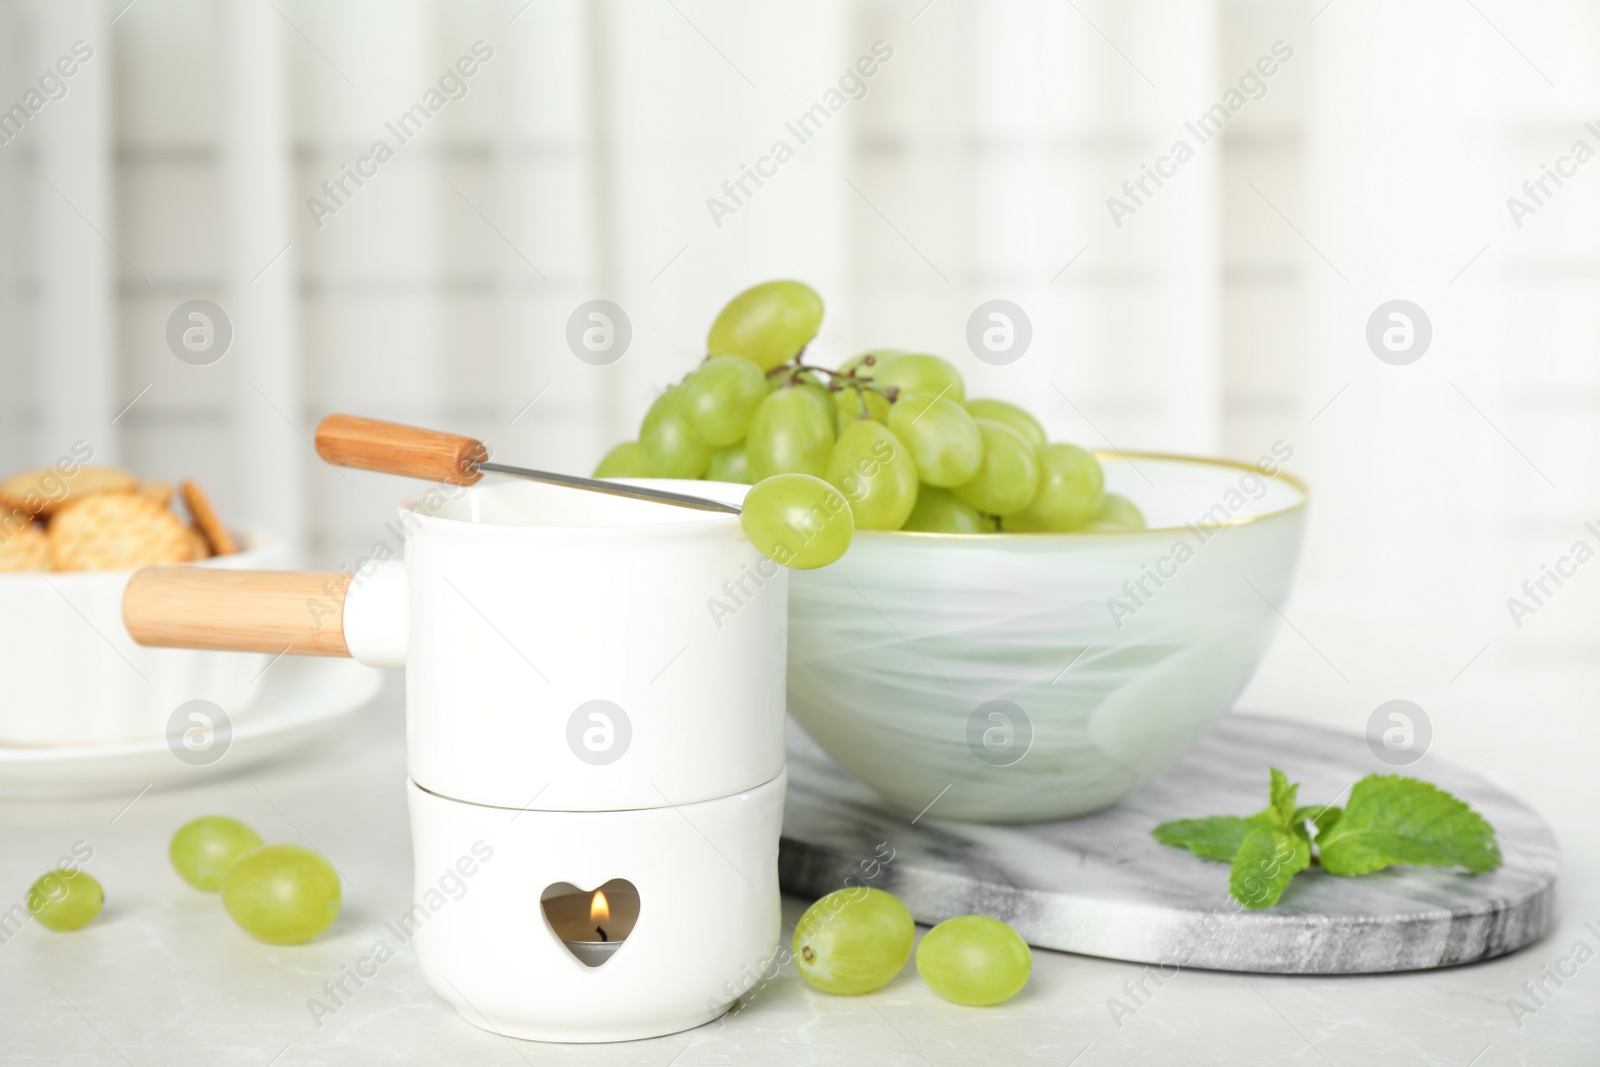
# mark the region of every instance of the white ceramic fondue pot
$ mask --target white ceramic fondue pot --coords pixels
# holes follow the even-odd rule
[[[776,854],[783,799],[787,577],[743,538],[737,517],[520,481],[437,488],[400,504],[405,555],[353,574],[153,568],[135,573],[123,599],[123,619],[134,639],[147,645],[352,656],[366,664],[406,668],[408,766],[419,920],[418,959],[432,986],[470,1021],[499,1032],[552,1040],[615,1040],[683,1030],[720,1014],[773,951],[780,933]],[[632,880],[640,901],[635,930],[602,967],[586,966],[566,950],[539,901],[558,882],[588,889],[613,877]],[[478,473],[444,434],[444,466],[407,462],[402,450],[363,464],[322,445],[344,463],[476,483]],[[433,908],[430,888],[462,864],[476,872],[466,895]],[[746,486],[651,481],[650,485],[739,501]]]
[[[400,525],[410,530],[403,561],[380,562],[364,574],[150,568],[133,575],[124,599],[124,623],[141,645],[353,656],[369,666],[406,667],[408,768],[416,783],[443,796],[501,807],[577,811],[683,804],[729,795],[776,778],[784,765],[787,576],[744,540],[737,518],[521,482],[506,481],[413,497],[400,505]],[[705,493],[709,483],[683,483]]]

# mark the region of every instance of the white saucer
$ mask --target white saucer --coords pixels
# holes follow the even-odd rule
[[[286,656],[265,674],[258,697],[233,725],[227,749],[215,762],[194,765],[176,756],[165,738],[94,745],[0,748],[0,796],[20,797],[104,795],[150,787],[174,787],[229,775],[282,754],[333,729],[343,719],[369,702],[381,688],[382,672],[347,659]]]

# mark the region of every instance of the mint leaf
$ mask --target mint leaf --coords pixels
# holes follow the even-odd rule
[[[1205,818],[1176,820],[1160,824],[1151,831],[1152,836],[1163,844],[1186,848],[1196,855],[1226,862],[1232,861],[1250,832],[1259,827],[1273,827],[1288,830],[1299,825],[1295,803],[1298,784],[1289,784],[1284,773],[1273,767],[1269,785],[1271,801],[1267,808],[1251,816],[1213,816]]]
[[[1255,826],[1254,817],[1213,816],[1208,818],[1176,820],[1160,824],[1151,831],[1152,836],[1162,844],[1186,848],[1196,855],[1226,862],[1232,861],[1242,843]]]
[[[1337,806],[1308,805],[1296,808],[1292,820],[1295,826],[1301,826],[1305,821],[1313,822],[1319,836],[1326,833],[1340,817],[1342,809]]]
[[[1428,783],[1397,775],[1370,775],[1354,785],[1350,799],[1336,822],[1316,839],[1322,867],[1338,876],[1364,874],[1401,864],[1465,868],[1477,874],[1496,869],[1503,863],[1491,825],[1466,803]]]
[[[1261,814],[1272,814],[1281,826],[1286,829],[1294,825],[1295,802],[1299,783],[1290,784],[1282,771],[1274,767],[1270,769],[1270,797],[1269,808]]]
[[[1303,828],[1297,832],[1273,825],[1256,826],[1244,839],[1232,861],[1229,885],[1231,896],[1250,910],[1264,909],[1277,903],[1294,875],[1310,865],[1310,847]]]

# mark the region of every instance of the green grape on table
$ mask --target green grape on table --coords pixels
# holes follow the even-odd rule
[[[931,485],[948,488],[970,481],[979,472],[983,457],[983,439],[976,422],[957,401],[947,396],[914,393],[903,395],[892,405],[887,425],[911,452],[922,481]]]
[[[873,385],[880,389],[897,388],[902,395],[913,393],[943,396],[959,404],[965,400],[965,386],[955,366],[934,354],[907,353],[896,356],[872,372]]]
[[[750,484],[747,466],[746,443],[742,440],[733,444],[717,449],[704,476],[706,480],[745,484]]]
[[[969,505],[957,499],[950,490],[922,484],[919,489],[914,509],[899,529],[915,532],[968,534],[988,533],[994,531],[993,520]]]
[[[229,915],[248,933],[266,943],[285,945],[306,942],[330,925],[340,912],[341,892],[338,874],[325,858],[306,848],[288,844],[262,845],[240,856],[227,871],[222,884],[222,902]]]
[[[759,284],[735,296],[717,315],[708,334],[707,349],[710,356],[735,355],[750,360],[765,373],[791,360],[816,336],[823,316],[823,303],[819,295],[807,285],[796,281],[782,280]]]
[[[104,899],[103,889],[96,879],[81,870],[70,868],[58,868],[39,878],[29,889],[26,899],[27,907],[40,924],[51,930],[65,932],[79,929],[95,918],[102,910]]]
[[[891,405],[882,394],[870,388],[847,384],[832,393],[839,424],[842,428],[857,419],[865,417],[880,423],[886,423]]]
[[[910,514],[917,500],[918,474],[910,453],[885,425],[869,419],[857,419],[848,423],[833,448],[826,479],[843,493],[850,505],[856,530],[898,530]]]
[[[798,972],[813,986],[825,992],[844,995],[862,994],[880,988],[896,976],[911,956],[916,926],[907,908],[891,894],[874,888],[858,887],[839,890],[822,897],[806,910],[796,927],[791,946]]]
[[[1114,532],[1143,530],[1147,528],[1146,520],[1141,510],[1129,499],[1120,495],[1108,492],[1103,494],[1101,508],[1093,519],[1081,529],[1087,532]]]
[[[616,445],[603,457],[591,476],[595,478],[643,478],[652,476],[649,468],[645,462],[638,442],[630,441]]]
[[[219,891],[228,869],[240,855],[263,844],[262,838],[252,829],[241,822],[225,816],[205,816],[186,823],[175,833],[169,845],[169,858],[180,876],[195,887],[208,892]]]
[[[1039,469],[1034,446],[1020,433],[1007,424],[979,417],[976,421],[983,440],[983,463],[973,479],[951,489],[956,498],[987,514],[1003,516],[1022,510],[1030,503],[1038,488]]]
[[[964,406],[975,419],[990,419],[1004,423],[1020,433],[1037,449],[1047,444],[1047,436],[1042,426],[1032,415],[1022,408],[1004,401],[992,399],[974,399],[966,402]]]
[[[687,417],[687,403],[682,384],[665,391],[652,405],[642,423],[639,440],[640,453],[650,474],[656,477],[698,479],[705,473],[713,453],[713,447],[700,430]]]
[[[757,550],[781,566],[804,570],[830,565],[844,554],[853,539],[854,523],[848,502],[828,482],[807,474],[781,474],[762,479],[745,495],[740,516],[741,530]]]
[[[955,1003],[970,1006],[986,1006],[1000,1003],[1012,997],[1026,985],[1031,971],[1031,952],[1025,941],[1004,922],[981,915],[967,915],[946,920],[933,927],[922,939],[916,950],[916,966],[924,981],[939,995]]]
[[[1002,519],[1002,528],[1009,532],[1065,532],[1079,529],[1095,518],[1101,508],[1104,481],[1102,468],[1093,453],[1071,444],[1054,443],[1036,451],[1040,467],[1039,486],[1034,498],[1026,508]]]
[[[831,400],[802,385],[780,387],[771,392],[757,410],[746,439],[747,468],[753,483],[774,475],[790,473],[808,474],[820,478],[825,475],[834,442],[834,412]]]
[[[700,365],[683,385],[683,413],[712,446],[727,445],[744,438],[756,409],[769,393],[766,376],[757,364],[738,356],[714,356]]]

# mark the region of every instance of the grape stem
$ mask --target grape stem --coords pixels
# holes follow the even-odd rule
[[[834,392],[853,387],[860,393],[870,390],[882,396],[892,404],[898,399],[899,387],[895,386],[880,389],[871,385],[872,377],[858,375],[856,367],[846,372],[803,363],[803,351],[790,363],[781,366],[768,374],[787,372],[791,374],[790,384],[796,382],[800,374],[807,371],[827,375],[830,380],[824,388]],[[875,357],[867,356],[862,365],[871,366],[876,362]],[[865,400],[863,395],[861,401],[864,416],[869,417]]]

